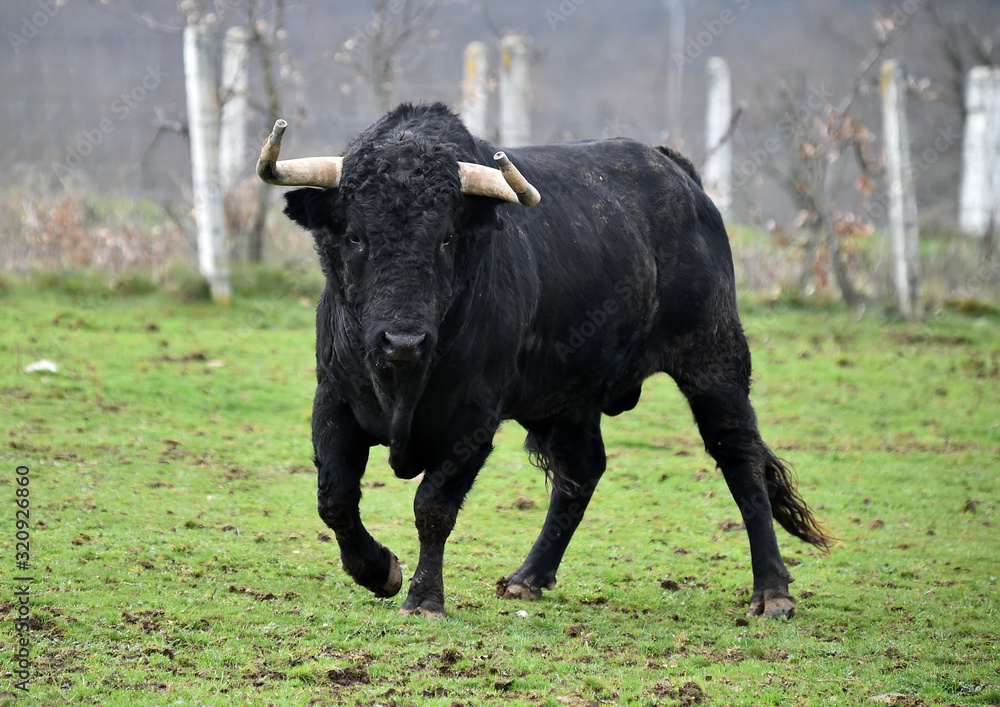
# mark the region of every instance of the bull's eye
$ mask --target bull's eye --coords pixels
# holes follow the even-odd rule
[[[363,245],[363,240],[355,231],[349,231],[345,234],[347,239],[350,244],[356,247],[359,247]]]
[[[449,233],[442,239],[441,243],[441,247],[444,248],[451,244],[453,238],[453,234]]]

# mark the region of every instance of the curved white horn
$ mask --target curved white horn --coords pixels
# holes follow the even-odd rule
[[[282,186],[311,186],[333,188],[339,187],[342,170],[343,158],[339,156],[325,156],[278,161],[281,139],[288,122],[279,118],[275,123],[271,133],[264,141],[256,169],[258,176],[266,183]]]
[[[458,163],[462,192],[467,194],[501,199],[527,207],[535,206],[541,198],[536,188],[527,181],[510,161],[502,151],[493,155],[499,169],[492,168],[477,164],[464,162]]]

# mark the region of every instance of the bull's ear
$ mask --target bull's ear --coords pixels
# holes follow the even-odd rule
[[[502,203],[499,199],[477,196],[466,196],[464,199],[461,220],[464,229],[475,231],[481,228],[494,229],[498,228],[498,206]]]
[[[336,207],[335,198],[337,190],[317,188],[301,188],[285,193],[286,205],[284,212],[288,217],[304,229],[314,233],[330,230],[335,230],[339,219],[335,211]]]

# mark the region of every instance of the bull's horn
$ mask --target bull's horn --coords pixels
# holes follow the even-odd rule
[[[264,141],[256,168],[258,176],[266,183],[282,186],[309,186],[335,188],[339,186],[341,178],[343,158],[339,156],[316,157],[277,161],[280,149],[281,137],[287,126],[287,122],[279,118],[275,123],[271,133]]]
[[[462,192],[469,195],[483,196],[501,199],[527,207],[531,207],[539,203],[541,197],[537,189],[526,180],[503,152],[497,152],[493,157],[500,169],[495,169],[478,164],[463,162],[458,163]]]

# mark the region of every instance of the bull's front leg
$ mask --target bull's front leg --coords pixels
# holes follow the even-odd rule
[[[401,610],[404,615],[420,613],[430,618],[444,617],[443,555],[446,542],[455,524],[459,510],[479,471],[492,449],[492,439],[498,423],[487,417],[477,427],[465,426],[471,432],[457,437],[460,441],[449,447],[447,455],[426,472],[417,490],[414,501],[415,522],[420,544],[419,561]],[[459,415],[467,420],[472,416]]]
[[[313,441],[318,477],[318,513],[325,524],[334,531],[340,549],[343,568],[355,581],[379,597],[390,597],[398,593],[402,583],[402,576],[396,555],[373,539],[361,521],[359,507],[361,496],[360,482],[367,464],[371,441],[361,429],[348,405],[334,396],[328,384],[322,383],[317,389],[313,412]]]

